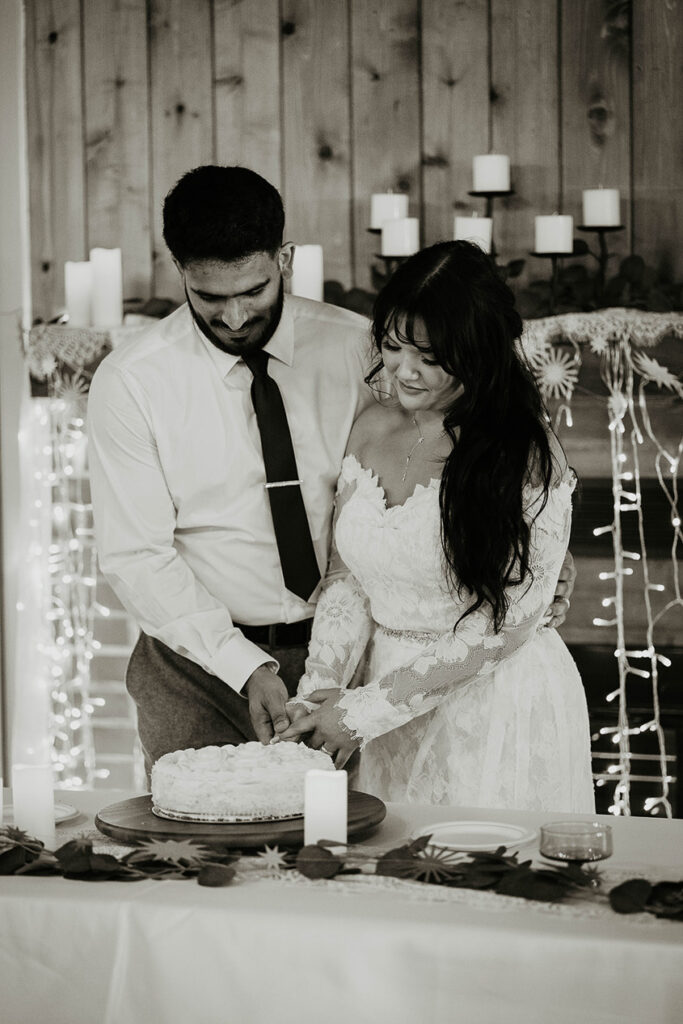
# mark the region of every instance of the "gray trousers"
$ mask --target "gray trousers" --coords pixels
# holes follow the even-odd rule
[[[192,661],[176,653],[158,640],[141,633],[130,659],[126,675],[126,686],[137,707],[138,729],[148,777],[154,761],[164,754],[175,750],[209,745],[238,744],[257,739],[249,717],[248,701],[224,682],[206,671]],[[280,674],[291,696],[295,694],[307,653],[307,645],[282,648],[262,645],[263,649],[280,663]]]

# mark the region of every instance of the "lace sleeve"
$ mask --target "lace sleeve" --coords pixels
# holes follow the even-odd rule
[[[513,655],[535,633],[552,598],[568,542],[571,518],[571,494],[576,481],[572,474],[566,474],[562,481],[551,489],[545,507],[539,511],[542,499],[540,491],[529,492],[526,517],[531,526],[530,547],[531,574],[530,582],[508,589],[509,608],[501,632],[494,633],[491,613],[483,607],[462,620],[455,631],[440,635],[410,662],[362,687],[345,691],[335,703],[343,712],[342,723],[363,746],[370,740],[396,728],[436,707],[453,689],[491,672],[499,662]]]
[[[369,640],[372,623],[368,600],[360,585],[341,558],[334,540],[336,524],[342,509],[356,488],[356,477],[344,464],[339,480],[335,504],[332,547],[326,575],[316,608],[304,674],[299,683],[296,699],[304,699],[315,690],[333,687],[345,688],[349,685],[360,663]]]

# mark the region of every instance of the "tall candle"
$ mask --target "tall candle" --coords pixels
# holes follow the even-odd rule
[[[510,163],[509,156],[500,154],[487,154],[474,156],[473,161],[473,192],[505,192],[510,190]]]
[[[583,190],[583,225],[595,227],[618,227],[620,223],[620,193],[618,189],[607,189],[600,188]]]
[[[571,253],[573,249],[573,217],[569,215],[562,215],[555,214],[547,216],[535,216],[535,252],[549,254]]]
[[[293,258],[291,285],[291,294],[319,301],[323,300],[324,287],[323,250],[321,245],[315,244],[308,244],[304,245],[296,245]]]
[[[371,195],[371,210],[370,227],[374,229],[380,229],[385,221],[408,217],[408,195],[404,193],[380,193]]]
[[[492,237],[492,218],[474,216],[470,217],[464,217],[456,215],[454,219],[454,239],[470,241],[478,245],[485,253],[490,253]]]
[[[382,227],[381,244],[381,253],[385,256],[408,256],[418,251],[419,247],[419,220],[415,218],[400,218],[384,222]]]
[[[89,261],[66,261],[64,268],[65,305],[71,326],[87,327],[91,325],[92,310],[93,268]]]
[[[55,846],[54,781],[53,767],[49,762],[41,764],[14,764],[12,770],[12,793],[14,825],[42,841],[47,849],[54,850]]]
[[[347,813],[348,785],[347,772],[343,770],[331,771],[313,769],[306,772],[305,783],[304,824],[304,844],[316,844],[321,839],[333,840],[345,844],[347,840]]]
[[[95,248],[89,252],[93,270],[92,317],[92,325],[98,327],[113,327],[121,324],[123,315],[121,250],[117,248],[113,249]]]

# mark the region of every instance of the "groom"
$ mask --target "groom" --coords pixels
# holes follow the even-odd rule
[[[363,380],[369,353],[368,322],[350,311],[285,294],[284,283],[291,275],[294,244],[283,241],[284,213],[280,193],[261,176],[243,167],[201,166],[185,174],[165,198],[164,237],[183,283],[187,303],[112,352],[96,370],[89,397],[90,474],[99,559],[102,571],[142,631],[127,668],[127,687],[137,706],[139,732],[147,770],[161,754],[180,748],[258,740],[265,742],[289,726],[285,703],[302,674],[319,581],[325,570],[336,481],[352,422],[371,397]],[[564,569],[552,609],[554,626],[564,620],[575,575],[571,561]]]

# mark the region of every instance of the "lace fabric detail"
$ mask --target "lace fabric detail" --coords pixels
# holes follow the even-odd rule
[[[453,625],[467,607],[465,600],[459,605],[448,589],[442,564],[439,511],[436,488],[420,487],[402,506],[387,508],[379,481],[362,468],[353,455],[344,460],[346,481],[353,476],[362,482],[348,500],[337,521],[336,535],[339,552],[368,596],[372,615],[407,649],[412,635],[431,632],[433,640],[399,667],[367,677],[363,695],[355,691],[341,696],[338,705],[345,711],[343,722],[363,744],[438,705],[445,685],[454,686],[491,671],[503,656],[509,656],[533,635],[551,599],[568,540],[573,478],[570,474],[551,490],[546,506],[541,510],[541,490],[529,487],[526,497],[527,515],[532,522],[532,563],[537,569],[528,586],[509,589],[510,607],[502,632],[495,634],[490,616],[483,608],[467,616],[453,633]]]
[[[430,643],[439,637],[439,634],[432,631],[402,630],[393,629],[373,621],[376,629],[388,636],[406,640],[410,642],[417,642]]]
[[[569,538],[574,475],[568,470],[551,490],[542,508],[542,489],[528,486],[525,491],[526,515],[531,527],[531,577],[529,583],[509,589],[510,607],[501,632],[494,633],[491,617],[483,607],[453,626],[469,604],[449,593],[442,555],[437,481],[418,487],[402,506],[388,507],[379,480],[353,456],[346,456],[339,481],[332,569],[316,611],[310,655],[299,692],[303,697],[322,686],[338,686],[342,722],[362,747],[359,787],[384,799],[495,807],[508,806],[560,810],[592,811],[593,803],[588,720],[584,694],[574,663],[556,632],[543,627],[543,615],[551,602]]]
[[[652,348],[669,335],[683,338],[683,318],[680,313],[670,312],[662,313],[615,307],[588,313],[569,313],[525,321],[521,346],[530,358],[541,350],[546,349],[555,339],[562,337],[576,344],[590,343],[594,351],[604,351],[610,343],[626,338],[636,347]]]

